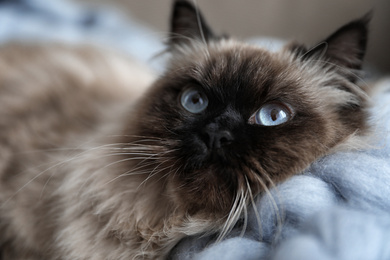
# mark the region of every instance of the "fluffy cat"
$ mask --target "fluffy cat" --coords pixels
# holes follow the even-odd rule
[[[171,24],[171,37],[168,44],[171,57],[165,73],[151,84],[154,77],[145,69],[119,54],[105,52],[87,47],[9,45],[0,47],[0,240],[2,259],[164,259],[179,240],[186,236],[203,233],[219,233],[221,238],[232,228],[254,196],[267,191],[269,187],[303,170],[318,158],[338,149],[368,133],[367,112],[368,100],[366,92],[356,84],[366,46],[368,17],[348,23],[312,49],[293,42],[276,53],[213,33],[199,12],[188,1],[175,1]]]

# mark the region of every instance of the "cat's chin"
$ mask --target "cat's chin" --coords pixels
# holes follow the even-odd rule
[[[219,176],[221,173],[216,174],[216,173],[209,169],[199,170],[191,174],[193,177],[187,176],[188,177],[178,176],[173,180],[172,185],[174,187],[182,187],[179,189],[175,188],[174,196],[182,207],[189,215],[206,214],[212,214],[223,215],[231,209],[234,194],[234,190],[227,182],[222,180]]]

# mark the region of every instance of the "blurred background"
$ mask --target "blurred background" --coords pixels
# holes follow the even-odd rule
[[[390,0],[267,0],[196,0],[197,3],[209,24],[217,33],[225,33],[243,39],[260,36],[274,37],[284,40],[294,39],[307,44],[313,44],[323,39],[340,27],[352,20],[360,17],[373,9],[374,14],[371,26],[371,32],[366,60],[370,65],[382,73],[390,74]],[[163,38],[169,27],[169,20],[172,0],[78,0],[89,4],[106,5],[132,15],[132,18],[162,33],[158,34]]]

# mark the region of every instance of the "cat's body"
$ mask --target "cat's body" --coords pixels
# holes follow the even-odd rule
[[[74,219],[71,205],[77,207],[78,202],[89,204],[93,201],[82,201],[82,183],[68,186],[66,182],[74,178],[87,183],[87,178],[100,167],[104,167],[107,157],[98,155],[93,159],[94,149],[103,145],[113,141],[120,127],[116,122],[123,120],[125,110],[130,112],[132,103],[146,88],[152,81],[154,77],[147,69],[115,53],[104,52],[86,47],[44,46],[25,46],[17,45],[3,46],[0,50],[1,84],[0,90],[1,130],[0,167],[1,171],[0,194],[1,205],[0,209],[1,243],[5,259],[26,259],[31,254],[30,250],[37,250],[38,259],[46,259],[45,254],[49,253],[52,259],[51,252],[41,252],[41,250],[59,250],[52,245],[56,240],[76,242],[81,248],[76,254],[83,258],[84,245],[79,243],[80,233],[75,240],[57,231],[68,228],[73,229],[71,223],[66,223],[67,218]],[[92,167],[88,176],[82,177],[84,168],[89,168],[83,160],[89,161]],[[107,150],[114,151],[117,146],[107,146]],[[96,259],[89,252],[84,258]],[[16,252],[10,252],[7,248],[14,248]],[[77,259],[71,253],[69,259]],[[81,195],[78,199],[72,200],[74,196]],[[67,235],[77,234],[76,230]],[[72,172],[79,176],[72,177]],[[85,236],[89,232],[82,232]]]
[[[366,95],[354,82],[364,53],[367,21],[363,20],[349,24],[327,39],[328,50],[321,45],[309,51],[299,45],[291,45],[276,54],[233,40],[214,37],[204,21],[186,1],[177,1],[172,22],[171,61],[166,73],[147,90],[153,76],[130,60],[115,54],[81,47],[47,46],[5,46],[0,49],[0,244],[3,259],[147,259],[164,258],[178,241],[185,236],[209,232],[227,232],[237,220],[251,198],[278,182],[305,169],[312,162],[367,130]]]

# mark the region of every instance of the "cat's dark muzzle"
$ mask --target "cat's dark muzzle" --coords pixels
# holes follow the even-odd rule
[[[231,131],[225,129],[219,130],[215,130],[211,128],[208,127],[207,126],[203,132],[203,139],[207,147],[210,152],[217,151],[221,149],[225,149],[228,146],[233,143],[234,139],[234,137]]]
[[[217,130],[211,130],[209,129],[204,131],[202,139],[204,143],[207,148],[206,150],[205,163],[208,164],[221,164],[225,165],[230,163],[232,160],[232,154],[234,151],[235,138],[233,133],[230,131],[225,129]]]

